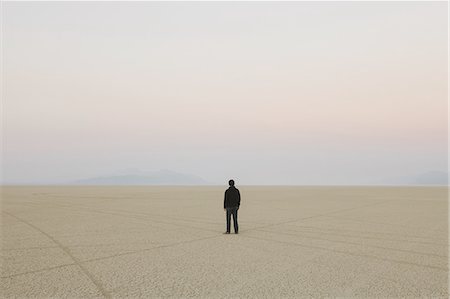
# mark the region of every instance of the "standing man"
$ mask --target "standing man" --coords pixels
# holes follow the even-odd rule
[[[229,185],[230,187],[225,191],[224,202],[224,209],[226,212],[226,217],[227,229],[225,233],[225,234],[229,234],[230,232],[230,225],[231,215],[233,215],[234,228],[235,234],[238,234],[238,223],[237,219],[238,211],[240,204],[240,193],[238,189],[233,185],[235,184],[234,180],[229,180]]]

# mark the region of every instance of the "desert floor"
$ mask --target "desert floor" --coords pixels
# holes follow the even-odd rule
[[[443,187],[260,187],[241,186],[242,202],[239,210],[240,234],[225,235],[225,215],[223,209],[223,187],[81,187],[2,187],[1,216],[1,297],[199,297],[208,298],[231,297],[277,298],[282,297],[448,297],[448,189]]]

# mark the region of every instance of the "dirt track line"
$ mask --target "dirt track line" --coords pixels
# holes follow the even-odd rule
[[[103,296],[107,298],[111,298],[111,295],[107,292],[103,286],[82,264],[80,260],[73,255],[72,254],[68,248],[66,247],[53,237],[38,227],[31,223],[8,212],[4,211],[1,211],[4,213],[15,218],[20,221],[26,224],[39,232],[44,235],[52,241],[71,258],[74,262],[91,281],[97,288]]]
[[[283,244],[308,248],[329,251],[349,255],[374,259],[390,262],[409,265],[416,266],[424,268],[429,268],[438,270],[448,272],[448,268],[440,267],[436,266],[419,264],[410,262],[380,257],[372,255],[360,254],[352,252],[341,250],[337,250],[319,246],[309,245],[302,244],[293,242],[282,241],[270,239],[262,238],[251,236],[241,235],[241,237],[254,239]]]
[[[199,241],[221,237],[223,237],[222,233],[219,235],[211,236],[200,238],[194,239],[178,242],[171,243],[153,247],[148,248],[139,250],[126,252],[109,256],[92,259],[81,261],[81,263],[86,263],[96,261],[104,260],[122,256],[128,255],[145,252],[157,249],[164,248],[172,247],[185,244],[192,243]]]
[[[77,266],[77,265],[74,261],[74,263],[65,264],[52,267],[45,268],[41,269],[34,270],[32,271],[22,272],[6,276],[2,276],[1,278],[4,279],[11,278],[24,275],[31,274],[48,271],[51,270],[65,267],[70,266]]]
[[[391,201],[392,200],[385,200],[380,202],[362,206],[349,208],[342,209],[333,211],[326,213],[304,217],[299,218],[292,220],[285,221],[258,227],[244,230],[247,231],[256,230],[259,229],[264,228],[281,225],[289,223],[292,223],[300,221],[307,220],[319,217],[321,217],[337,213],[353,210],[378,205]]]
[[[15,251],[26,250],[43,249],[56,248],[60,248],[57,246],[45,246],[39,247],[35,246],[37,247],[31,247],[13,248],[1,248],[0,251]]]
[[[74,209],[74,208],[82,211],[86,211],[96,213],[113,216],[117,216],[131,219],[140,220],[140,221],[144,220],[148,224],[149,220],[151,222],[185,228],[190,228],[198,230],[208,231],[217,233],[217,230],[208,229],[176,223],[164,221],[159,220],[151,219],[151,215],[139,214],[123,211],[119,212],[113,212],[103,211],[91,208],[78,205],[57,203],[57,204],[52,203],[51,206],[55,206],[65,208]],[[171,230],[164,228],[158,226],[153,227],[160,229]]]
[[[412,227],[414,226],[396,224],[379,222],[371,221],[367,221],[349,218],[344,217],[330,216],[327,215],[326,217],[332,218],[339,219],[356,222],[363,223],[376,224],[388,226],[393,227],[403,227],[411,229],[416,229],[423,230],[423,228],[419,227]],[[443,230],[437,229],[426,229],[427,231],[438,232],[443,232]]]
[[[153,222],[186,227],[195,229],[213,231],[208,229],[203,229],[199,227],[188,226],[177,223],[161,221],[150,219],[152,216],[161,217],[167,217],[179,221],[191,222],[208,224],[219,225],[221,224],[217,222],[207,222],[195,220],[188,219],[184,217],[179,217],[167,216],[158,214],[146,213],[136,213],[128,211],[114,210],[109,210],[108,212],[95,210],[91,208],[84,205],[64,204],[58,203],[57,206],[62,207],[67,207],[76,208],[80,210],[84,210],[93,211],[99,213],[113,215],[118,216],[127,217],[138,220],[147,220]],[[352,219],[348,219],[343,217],[329,216],[330,214],[337,213],[343,211],[351,210],[383,203],[382,202],[359,207],[347,208],[343,210],[334,211],[329,213],[295,220],[291,220],[287,222],[266,225],[258,227],[244,230],[246,231],[274,226],[298,221],[305,219],[306,220],[312,218],[321,216],[351,221],[366,222]],[[438,244],[429,242],[406,240],[404,242],[413,243],[428,244],[432,245],[443,246],[448,246],[448,244]],[[420,236],[413,236],[405,235],[404,237],[427,239],[436,240],[436,238],[432,238]],[[392,224],[383,223],[377,222],[370,222],[372,223],[381,224],[385,225],[392,226]],[[372,232],[378,234],[390,234],[388,233],[384,233]],[[369,237],[361,237],[364,238],[369,239]],[[370,239],[375,239],[374,237],[370,237]],[[395,226],[401,226],[399,225],[393,225]],[[410,227],[405,225],[404,227]],[[392,235],[398,235],[394,234],[390,233]]]
[[[343,229],[324,227],[313,226],[297,225],[293,224],[295,225],[291,225],[292,228],[309,229],[325,231],[331,231],[344,232],[364,234],[377,235],[384,235],[397,237],[408,238],[422,239],[435,241],[438,240],[442,240],[442,238],[438,238],[419,236],[416,235],[402,234],[386,232],[372,231],[355,230],[349,229]],[[407,240],[407,241],[420,243],[434,245],[443,245],[448,246],[448,244],[441,243],[441,244],[430,242],[417,241],[413,241]],[[331,218],[331,216],[327,216],[329,217]]]
[[[427,256],[431,257],[442,258],[446,260],[448,259],[448,256],[438,255],[440,254],[427,253],[410,250],[400,249],[396,248],[379,246],[375,245],[371,245],[354,242],[343,241],[339,240],[334,240],[325,238],[305,236],[304,235],[282,232],[277,232],[266,230],[258,229],[257,231],[265,232],[273,234],[278,234],[290,236],[294,236],[302,238],[325,241],[333,243],[343,243],[341,244],[360,246],[380,249],[387,250],[403,252],[407,253]]]
[[[289,229],[283,228],[283,232],[284,231],[295,233],[307,233],[312,234],[329,235],[342,237],[346,237],[355,239],[367,239],[371,240],[390,241],[405,243],[412,243],[437,246],[448,248],[448,244],[440,243],[427,242],[404,239],[396,239],[379,237],[377,236],[357,235],[337,233],[333,231],[339,232],[344,230],[323,229],[313,230],[301,230],[302,226],[296,226],[301,229]],[[367,234],[371,232],[369,232],[363,232]],[[398,236],[401,238],[401,235]]]
[[[220,234],[222,235],[218,235],[201,238],[194,239],[178,242],[171,243],[152,247],[139,250],[124,252],[119,254],[91,259],[85,260],[77,260],[80,262],[78,263],[75,262],[70,264],[66,264],[48,268],[40,269],[32,271],[24,272],[11,275],[2,277],[0,278],[9,278],[28,274],[41,272],[54,269],[68,266],[73,265],[77,265],[86,263],[109,259],[117,257],[135,254],[150,251],[157,249],[171,247],[195,242],[215,238],[221,237],[224,235]]]
[[[201,223],[203,224],[208,223],[208,224],[219,225],[223,223],[208,221],[204,221],[194,220],[193,218],[179,217],[168,215],[164,215],[152,213],[145,213],[139,212],[139,213],[121,210],[113,209],[109,209],[107,210],[111,213],[116,212],[120,213],[124,213],[136,216],[151,216],[168,218],[180,221],[188,222]],[[66,206],[77,207],[75,208],[90,210],[94,207],[89,206],[77,204],[69,204],[65,203]],[[61,203],[58,204],[61,205]]]
[[[148,220],[152,222],[167,224],[182,227],[186,227],[206,231],[217,232],[214,230],[206,229],[198,227],[189,226],[178,224],[171,222],[160,221],[147,218],[155,215],[149,214],[125,212],[121,211],[123,213],[115,213],[107,212],[96,210],[89,208],[73,205],[71,206],[80,209],[85,209],[94,212],[124,217],[137,219],[144,220]],[[386,200],[381,202],[380,202],[362,206],[343,209],[338,210],[327,213],[305,217],[267,225],[262,226],[244,230],[247,231],[254,230],[256,229],[270,227],[294,222],[301,221],[324,216],[336,213],[372,206],[382,204],[392,200]],[[186,221],[185,219],[180,221]],[[156,215],[157,216],[162,216],[160,215]]]

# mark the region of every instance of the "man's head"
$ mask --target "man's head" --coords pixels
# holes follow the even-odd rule
[[[229,186],[233,187],[235,184],[234,180],[230,179],[232,180],[229,180]]]

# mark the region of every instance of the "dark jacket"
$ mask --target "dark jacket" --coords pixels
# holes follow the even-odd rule
[[[240,193],[238,189],[233,186],[234,187],[230,187],[225,191],[224,202],[224,208],[235,207],[239,207],[240,205]]]

